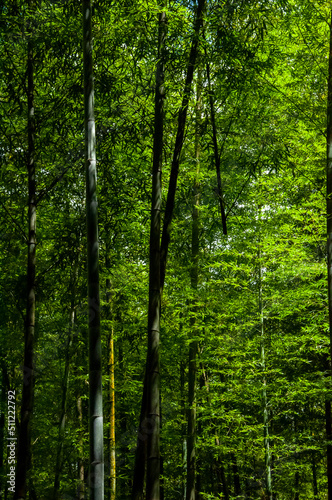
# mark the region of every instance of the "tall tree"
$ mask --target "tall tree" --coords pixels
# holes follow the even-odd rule
[[[156,72],[155,108],[153,154],[152,185],[151,223],[150,225],[149,282],[148,331],[148,348],[146,369],[147,373],[146,381],[147,385],[147,400],[146,415],[151,428],[148,434],[147,446],[146,500],[158,500],[160,496],[160,362],[159,358],[160,340],[160,317],[161,297],[160,274],[160,224],[162,193],[161,175],[162,171],[163,136],[164,126],[164,112],[163,108],[165,96],[164,79],[165,46],[166,32],[166,14],[163,10],[159,15],[158,46],[158,60]]]
[[[36,184],[35,151],[35,120],[34,97],[34,76],[33,17],[34,4],[33,0],[28,0],[28,11],[27,34],[28,39],[27,82],[28,120],[27,124],[28,140],[27,162],[28,178],[28,252],[27,275],[27,302],[25,326],[25,338],[22,399],[21,408],[21,419],[18,442],[16,484],[14,499],[26,499],[27,477],[31,462],[31,421],[33,409],[34,393],[34,359],[35,325],[36,294],[35,290],[36,264]]]
[[[328,71],[328,85],[327,108],[327,162],[326,166],[327,188],[327,256],[328,278],[328,299],[329,321],[330,343],[330,371],[332,362],[332,12],[331,10],[330,33],[329,60]],[[327,444],[327,467],[328,489],[328,500],[332,500],[332,435],[331,412],[331,401],[326,401],[325,410],[326,408],[326,431],[328,443]]]
[[[160,252],[161,254],[160,259],[161,269],[160,273],[161,287],[163,290],[165,278],[167,257],[170,240],[171,225],[173,217],[175,198],[180,161],[184,140],[186,121],[191,92],[191,89],[198,52],[199,42],[199,35],[203,20],[203,16],[206,0],[199,0],[197,6],[194,24],[194,29],[186,75],[186,77],[181,106],[179,110],[178,117],[177,131],[175,141],[168,191],[167,196],[163,226]]]
[[[83,51],[84,73],[84,103],[85,125],[85,153],[87,240],[88,286],[89,330],[89,423],[90,457],[89,483],[91,500],[103,500],[104,494],[103,431],[102,377],[101,356],[100,309],[99,284],[99,254],[98,231],[97,202],[97,193],[96,148],[94,105],[93,64],[92,53],[92,4],[90,0],[83,0]]]
[[[197,432],[196,425],[196,396],[197,364],[196,359],[198,346],[196,325],[197,319],[197,301],[199,245],[199,209],[200,187],[199,181],[200,171],[200,141],[201,119],[201,72],[198,70],[196,104],[195,139],[195,150],[196,170],[194,184],[192,221],[191,269],[191,285],[193,293],[193,301],[191,309],[191,314],[190,323],[192,340],[190,339],[189,349],[188,378],[188,425],[187,448],[187,473],[186,500],[196,500],[196,436]]]

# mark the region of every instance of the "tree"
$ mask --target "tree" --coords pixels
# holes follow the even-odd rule
[[[29,200],[28,222],[29,227],[28,234],[28,255],[27,278],[27,302],[25,326],[25,345],[24,352],[23,385],[20,429],[18,442],[16,483],[14,498],[18,500],[26,498],[27,477],[31,464],[31,420],[33,411],[34,395],[34,355],[36,295],[35,291],[36,263],[36,178],[35,155],[35,145],[34,72],[34,56],[32,23],[34,6],[33,1],[29,0],[28,5],[29,20],[27,29],[28,43],[27,74],[28,128],[28,150],[27,159]]]
[[[94,108],[94,97],[92,51],[92,6],[90,0],[83,0],[83,33],[84,89],[85,135],[86,198],[87,232],[88,289],[89,325],[89,426],[90,448],[90,494],[92,500],[102,500],[104,496],[103,431],[102,381],[101,376],[101,344],[100,321],[99,276],[99,255],[96,180],[96,156]]]

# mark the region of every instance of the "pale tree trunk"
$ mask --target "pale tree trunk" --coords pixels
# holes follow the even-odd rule
[[[21,419],[18,442],[16,480],[16,484],[14,500],[26,499],[27,477],[31,462],[31,420],[33,411],[34,389],[34,352],[35,330],[35,309],[36,305],[35,286],[36,264],[36,190],[35,167],[35,127],[34,104],[34,63],[32,33],[32,24],[33,0],[28,0],[28,11],[29,15],[28,28],[28,58],[27,69],[28,85],[27,89],[28,111],[28,152],[27,156],[28,178],[28,223],[29,227],[28,244],[27,287],[27,304],[25,330],[25,343],[23,377],[23,385],[21,409]]]
[[[330,345],[330,365],[332,360],[332,13],[331,11],[330,34],[329,63],[328,74],[328,91],[327,114],[327,163],[326,167],[327,185],[327,256],[328,278],[328,297],[329,319]],[[332,447],[331,416],[331,404],[328,400],[325,405],[326,421],[327,453],[327,468],[328,490],[328,500],[332,500]]]
[[[198,274],[199,244],[199,209],[200,187],[199,183],[200,161],[200,148],[201,102],[201,75],[199,71],[197,82],[195,142],[196,178],[195,176],[194,188],[192,221],[192,239],[191,272],[191,286],[195,298],[191,310],[192,315],[190,321],[191,333],[193,337],[197,337],[196,320],[197,307],[196,302],[197,298]],[[192,340],[189,345],[188,400],[188,425],[187,448],[187,473],[186,496],[186,500],[196,500],[196,436],[197,432],[196,425],[196,390],[197,368],[196,363],[197,347],[197,340]]]
[[[100,321],[99,274],[99,254],[98,233],[97,200],[96,184],[97,180],[96,165],[95,134],[94,104],[93,65],[92,59],[91,6],[91,0],[83,0],[83,51],[84,73],[84,99],[85,121],[85,152],[86,186],[87,239],[88,289],[89,323],[89,422],[90,456],[89,484],[90,492],[90,500],[102,500],[104,496],[104,471],[103,448],[103,416],[102,393],[101,344]]]

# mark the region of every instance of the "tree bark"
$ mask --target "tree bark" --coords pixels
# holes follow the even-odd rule
[[[196,175],[194,184],[194,188],[192,221],[192,239],[191,272],[191,287],[195,296],[191,311],[191,318],[190,323],[192,335],[196,337],[197,333],[195,325],[196,325],[197,304],[196,303],[197,298],[198,276],[199,242],[199,202],[200,194],[199,175],[200,167],[199,163],[200,159],[200,147],[199,140],[200,136],[201,106],[201,76],[199,72],[197,83],[196,113],[195,136],[195,147]],[[189,347],[189,355],[188,392],[188,425],[187,448],[187,473],[186,500],[196,500],[196,436],[197,432],[196,425],[196,385],[197,373],[196,358],[198,345],[196,340],[191,340]]]
[[[34,389],[34,353],[35,331],[35,318],[36,298],[35,287],[36,265],[36,189],[35,166],[35,127],[34,104],[34,63],[32,31],[33,0],[28,0],[28,8],[29,18],[27,30],[28,36],[28,52],[27,73],[28,83],[27,90],[28,112],[28,151],[27,158],[28,180],[28,223],[29,227],[28,242],[27,285],[27,302],[25,332],[25,342],[21,412],[21,420],[19,433],[17,457],[16,484],[14,500],[26,499],[27,477],[31,462],[31,420],[33,411]]]
[[[269,419],[268,410],[267,389],[266,370],[265,347],[264,317],[263,302],[262,273],[262,264],[261,241],[259,241],[258,259],[259,273],[259,305],[260,327],[260,343],[261,365],[263,373],[262,389],[263,409],[263,418],[264,440],[265,462],[266,497],[267,500],[272,500],[272,487],[271,464],[270,437],[269,439]],[[261,218],[261,208],[259,208],[259,223]]]
[[[54,486],[53,491],[53,500],[57,500],[59,492],[60,482],[60,478],[62,466],[63,456],[63,449],[65,430],[67,406],[67,399],[69,376],[70,360],[71,352],[72,340],[75,318],[75,293],[73,293],[73,297],[71,302],[70,321],[70,326],[68,334],[68,338],[66,350],[65,369],[63,383],[63,388],[61,409],[61,413],[59,422],[58,439],[58,446],[56,462]]]
[[[77,401],[77,405],[79,425],[80,432],[79,433],[79,448],[78,471],[78,481],[77,496],[78,500],[84,500],[85,496],[84,473],[84,465],[83,458],[84,454],[83,437],[83,417],[82,404],[82,400],[81,396],[78,396]]]
[[[202,13],[206,0],[199,0],[194,29],[194,38],[192,43],[182,104],[179,112],[178,125],[171,172],[161,243],[157,241],[155,235],[159,229],[155,225],[160,223],[160,208],[156,205],[157,199],[153,195],[151,219],[151,229],[154,233],[153,247],[150,240],[150,264],[159,259],[160,265],[160,271],[156,271],[153,283],[149,283],[149,329],[148,354],[142,402],[140,424],[135,459],[134,477],[132,493],[132,500],[141,500],[143,493],[143,483],[142,462],[144,463],[144,444],[140,438],[142,431],[146,424],[142,425],[147,418],[152,427],[148,435],[148,450],[147,493],[147,500],[157,500],[160,496],[160,456],[159,433],[160,429],[159,398],[160,387],[159,372],[159,329],[157,325],[160,321],[160,297],[164,284],[167,254],[170,237],[170,227],[173,214],[175,194],[181,150],[183,145],[184,132],[192,82],[197,53],[199,29],[202,23]],[[156,130],[160,125],[160,111],[155,111],[154,160],[154,173],[156,168],[158,155],[162,153],[162,146],[157,148],[157,139],[163,136]],[[161,25],[162,12],[159,19],[159,54],[161,55],[160,47],[161,39],[165,40],[166,22],[166,17]],[[162,100],[157,80],[156,84],[155,107],[160,105]],[[147,397],[147,411],[143,411],[144,398]],[[159,280],[159,292],[155,292],[157,280]],[[150,312],[150,308],[154,310],[154,321]],[[164,64],[160,57],[158,65]],[[159,79],[162,74],[160,66],[159,71]],[[156,244],[161,245],[158,252]],[[146,389],[146,384],[151,387]]]
[[[181,151],[183,146],[185,126],[194,72],[198,52],[199,32],[202,25],[203,13],[206,0],[199,0],[198,3],[194,26],[194,32],[191,47],[182,102],[178,117],[178,124],[173,156],[166,204],[160,252],[161,266],[160,276],[161,284],[161,289],[163,289],[165,277],[167,256],[170,239],[171,223],[173,218],[173,214],[177,181],[179,169]]]
[[[150,429],[147,436],[147,464],[146,487],[146,500],[159,500],[160,496],[160,364],[159,357],[161,290],[160,283],[160,224],[161,202],[161,177],[162,169],[164,106],[165,91],[164,86],[164,70],[166,25],[167,21],[165,12],[161,12],[159,16],[158,53],[158,61],[156,71],[155,112],[153,156],[151,220],[150,231],[150,254],[149,287],[148,332],[147,377],[147,408],[146,413]]]
[[[328,90],[327,113],[327,162],[326,166],[327,188],[327,256],[328,278],[328,298],[329,320],[330,344],[330,362],[332,365],[332,11],[331,11],[330,34],[329,59],[328,76]],[[332,500],[332,464],[331,421],[331,404],[328,400],[325,407],[326,419],[326,431],[328,444],[327,447],[327,468],[328,490],[328,500]]]
[[[101,343],[100,320],[99,275],[99,255],[98,232],[97,202],[96,183],[97,179],[96,168],[94,103],[93,68],[92,56],[91,9],[91,0],[83,0],[83,52],[84,74],[84,99],[85,121],[85,153],[87,240],[88,286],[89,328],[89,421],[90,455],[89,487],[91,500],[104,500],[104,471],[103,448],[103,415],[102,392]]]
[[[110,430],[109,434],[110,456],[110,500],[115,500],[116,496],[116,464],[115,431],[115,374],[114,370],[115,366],[114,353],[114,340],[113,325],[111,331],[109,342],[109,371],[110,381],[109,385],[110,395]]]
[[[183,359],[181,359],[180,370],[180,382],[181,404],[181,411],[183,420],[182,429],[181,433],[183,442],[182,443],[182,462],[183,476],[184,480],[182,482],[182,499],[186,500],[186,482],[185,475],[187,471],[187,439],[186,416],[187,418],[186,411],[186,406],[185,401],[186,401],[184,389],[185,389],[185,365]]]
[[[318,494],[317,474],[316,465],[315,454],[313,450],[312,451],[312,465],[313,483],[313,488],[314,500],[318,500],[319,499]]]
[[[231,452],[231,459],[233,476],[234,492],[235,497],[237,497],[241,495],[241,485],[240,480],[239,471],[235,454]]]
[[[211,88],[210,73],[210,68],[208,62],[206,66],[208,82],[209,97],[210,111],[213,136],[214,153],[217,178],[218,194],[220,205],[223,233],[225,235],[227,235],[227,229],[225,209],[222,187],[221,178],[220,165],[220,161],[222,149],[219,154],[218,147],[217,134],[215,120],[215,115],[213,95]]]
[[[140,424],[139,428],[135,453],[135,458],[134,473],[132,490],[131,497],[132,500],[144,500],[144,484],[145,472],[146,450],[147,431],[146,426],[146,413],[147,405],[146,401],[147,397],[147,391],[146,372],[145,374],[143,388],[143,393],[141,405],[140,418]]]

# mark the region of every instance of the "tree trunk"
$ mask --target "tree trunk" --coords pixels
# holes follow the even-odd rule
[[[327,256],[328,278],[328,297],[329,319],[330,345],[330,361],[332,364],[332,12],[331,12],[330,35],[329,60],[328,77],[328,91],[327,114],[327,163],[326,167],[327,185]],[[326,423],[327,439],[328,443],[327,448],[327,468],[328,490],[328,500],[332,500],[332,459],[331,426],[331,406],[330,402],[326,402]]]
[[[177,135],[174,151],[163,229],[162,238],[159,251],[154,246],[153,255],[154,260],[160,259],[160,271],[155,273],[153,289],[149,283],[149,343],[142,403],[142,409],[145,396],[147,400],[147,412],[141,411],[140,427],[141,431],[147,424],[141,425],[146,418],[152,428],[148,436],[149,441],[147,483],[147,500],[150,500],[151,495],[157,495],[153,500],[160,497],[160,483],[159,479],[160,467],[159,434],[160,427],[159,404],[159,327],[157,332],[155,328],[160,320],[160,306],[157,314],[158,302],[164,283],[167,255],[170,236],[170,229],[173,213],[175,194],[181,150],[182,150],[187,111],[197,53],[199,29],[202,23],[202,11],[206,0],[199,0],[195,24],[195,31],[190,54],[182,105],[179,112]],[[142,457],[144,457],[144,447],[140,439],[140,431],[135,457],[134,479],[132,493],[132,500],[140,500],[143,489],[142,483],[144,475],[138,471],[142,466]],[[154,173],[156,168],[158,155],[162,153],[162,146],[157,148],[156,139],[163,136],[156,130],[160,125],[162,107],[155,114],[154,157]],[[163,12],[159,18],[159,52],[162,56],[161,49],[164,43],[166,28],[166,17]],[[158,199],[153,197],[151,220],[151,224],[156,224],[160,218],[160,209],[156,203]],[[157,81],[156,88],[155,106],[163,104],[159,86]],[[158,62],[157,76],[161,77],[163,73],[161,66],[163,57]],[[155,292],[156,282],[159,278],[159,292]],[[158,228],[153,228],[154,238]],[[150,315],[150,307],[155,311]],[[145,389],[146,384],[150,385],[149,389]],[[153,323],[152,314],[156,315]],[[150,252],[153,248],[150,241]],[[152,262],[150,253],[150,266]]]
[[[109,474],[109,500],[115,500],[116,492],[116,459],[115,436],[115,371],[114,348],[114,332],[112,302],[111,281],[107,276],[106,283],[106,299],[107,303],[106,316],[111,322],[110,331],[108,341],[108,352],[109,382],[109,403],[110,407],[109,422],[109,435],[108,444],[110,473]],[[109,246],[108,242],[106,240],[106,255],[105,264],[108,275],[110,272]],[[106,234],[110,230],[106,227]]]
[[[147,433],[146,424],[146,410],[147,406],[146,401],[147,397],[146,393],[147,391],[146,372],[145,374],[143,388],[143,394],[141,406],[140,417],[140,426],[138,432],[137,443],[135,453],[135,458],[134,473],[131,500],[144,500],[144,484],[145,470],[146,448]]]
[[[197,301],[198,271],[199,245],[199,208],[200,188],[199,184],[200,158],[200,146],[199,141],[200,137],[201,113],[201,74],[199,73],[197,81],[196,115],[195,134],[195,146],[196,176],[194,185],[193,208],[192,218],[193,218],[192,228],[191,285],[195,298],[191,310],[191,315],[190,325],[193,338],[197,336],[196,321],[197,306],[195,302]],[[196,436],[197,432],[196,425],[196,387],[197,369],[196,365],[197,345],[197,340],[192,340],[189,345],[188,400],[188,426],[187,449],[187,473],[186,496],[186,500],[196,500]]]
[[[57,500],[59,492],[60,482],[60,478],[62,466],[63,454],[63,449],[65,430],[66,417],[67,403],[67,398],[69,375],[70,360],[71,352],[72,340],[75,318],[75,299],[74,295],[71,302],[70,321],[70,326],[68,334],[68,338],[66,351],[65,368],[63,383],[63,389],[61,410],[61,414],[59,422],[58,441],[58,446],[56,462],[54,486],[53,491],[53,500]]]
[[[28,112],[28,152],[27,157],[28,179],[28,223],[29,227],[28,244],[27,285],[27,302],[25,332],[25,343],[23,377],[23,385],[21,409],[21,420],[19,433],[17,457],[16,484],[14,500],[26,499],[27,477],[31,462],[31,420],[33,411],[34,389],[34,351],[35,329],[35,311],[36,303],[35,286],[36,264],[36,190],[35,167],[35,127],[34,104],[34,64],[32,30],[31,24],[33,7],[33,0],[28,0],[28,6],[29,18],[27,31],[28,33],[28,54],[27,71],[28,85],[27,90]]]
[[[162,11],[159,15],[158,58],[156,73],[155,112],[152,181],[152,196],[150,238],[149,299],[148,322],[148,337],[147,372],[147,409],[146,413],[150,429],[147,438],[147,464],[146,487],[146,500],[159,500],[160,496],[160,372],[159,350],[160,336],[160,310],[161,298],[160,275],[160,238],[161,186],[162,159],[163,145],[164,100],[165,96],[164,81],[165,40],[166,36],[166,13]]]
[[[116,459],[115,436],[115,374],[114,369],[115,365],[114,356],[114,340],[113,327],[112,325],[111,333],[109,341],[109,370],[110,382],[109,386],[110,394],[110,430],[109,434],[110,454],[110,500],[115,500],[116,496]]]
[[[80,429],[79,438],[79,449],[78,472],[78,481],[77,496],[78,500],[84,500],[85,496],[84,477],[84,464],[83,459],[84,455],[83,436],[83,418],[82,403],[82,399],[80,395],[77,399],[77,405],[79,424]]]
[[[261,337],[260,340],[261,362],[263,373],[263,386],[262,390],[263,408],[263,417],[264,439],[265,461],[266,494],[266,500],[272,500],[272,490],[271,467],[271,454],[270,449],[269,426],[267,391],[266,371],[265,348],[264,316],[263,305],[262,277],[261,244],[259,241],[259,253],[258,257],[259,263],[259,304],[260,326],[260,333]]]
[[[215,115],[213,95],[211,88],[210,73],[210,68],[207,62],[206,68],[207,72],[208,84],[209,96],[210,110],[213,138],[214,152],[215,162],[217,177],[218,195],[220,204],[223,233],[225,235],[227,235],[227,229],[225,209],[224,202],[221,179],[220,165],[220,161],[222,150],[218,153],[218,147],[217,134],[215,120]]]
[[[182,429],[181,435],[183,440],[182,445],[182,462],[183,478],[184,478],[187,470],[187,438],[186,417],[185,392],[185,365],[183,360],[181,358],[180,373],[180,381],[181,403],[181,411],[183,420]],[[186,500],[186,480],[187,479],[183,479],[182,484],[182,500]]]
[[[166,205],[161,244],[160,256],[161,262],[160,281],[161,279],[161,289],[163,289],[165,277],[168,248],[170,240],[171,222],[172,222],[178,173],[179,171],[180,157],[183,146],[187,112],[190,98],[190,93],[198,51],[199,32],[202,25],[203,11],[205,6],[206,0],[198,0],[198,4],[197,9],[194,27],[194,31],[190,54],[188,63],[187,72],[182,102],[178,117],[178,124],[171,169]]]
[[[92,50],[91,17],[91,0],[83,0],[83,52],[84,74],[84,99],[85,121],[85,152],[87,239],[88,289],[89,323],[89,426],[90,448],[90,460],[89,483],[91,500],[102,500],[104,495],[103,430],[102,385],[101,352],[100,315],[99,282],[99,253],[97,207],[96,178],[95,124],[94,115],[94,96]]]
[[[313,450],[312,451],[312,466],[313,482],[313,486],[314,500],[318,500],[318,493],[317,474],[316,465],[315,454]]]
[[[235,454],[231,452],[231,458],[233,477],[234,489],[234,493],[235,497],[237,497],[241,495],[241,487],[240,480],[239,471]]]
[[[325,420],[326,428],[327,450],[327,467],[328,489],[328,500],[332,500],[332,432],[331,409],[331,402],[326,400],[325,405]]]

